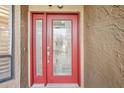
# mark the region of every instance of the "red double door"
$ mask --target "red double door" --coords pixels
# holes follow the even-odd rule
[[[32,13],[31,20],[31,77],[32,83],[75,83],[79,83],[79,49],[78,24],[78,14],[72,13],[65,13],[67,14],[61,13]]]

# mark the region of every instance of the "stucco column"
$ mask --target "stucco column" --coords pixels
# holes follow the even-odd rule
[[[21,5],[20,10],[21,8],[21,18],[20,22],[21,20],[21,25],[20,30],[21,28],[21,34],[20,32],[21,36],[21,70],[20,83],[20,87],[28,87],[28,6],[26,5]]]

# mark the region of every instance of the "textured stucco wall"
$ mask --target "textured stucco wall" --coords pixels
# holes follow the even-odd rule
[[[84,23],[85,27],[84,32],[84,49],[85,57],[84,55],[85,69],[84,73],[85,83],[85,87],[124,87],[124,6],[85,6],[84,9]]]
[[[20,70],[21,68],[20,82],[20,86],[21,88],[26,87],[28,87],[28,5],[21,5],[20,8],[21,15],[20,16],[20,21],[21,19],[20,24],[20,34],[21,48],[21,67]]]

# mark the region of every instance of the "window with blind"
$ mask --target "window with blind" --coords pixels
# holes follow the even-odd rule
[[[12,6],[6,5],[0,5],[0,82],[3,81],[10,79],[11,79],[12,75],[11,72],[12,74],[11,70],[12,72],[11,68],[12,69],[11,67],[12,63],[12,17],[11,19],[12,15]]]

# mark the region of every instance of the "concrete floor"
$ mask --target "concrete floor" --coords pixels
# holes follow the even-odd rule
[[[43,84],[33,84],[32,88],[79,88],[78,84],[49,84],[49,82],[46,86]]]

